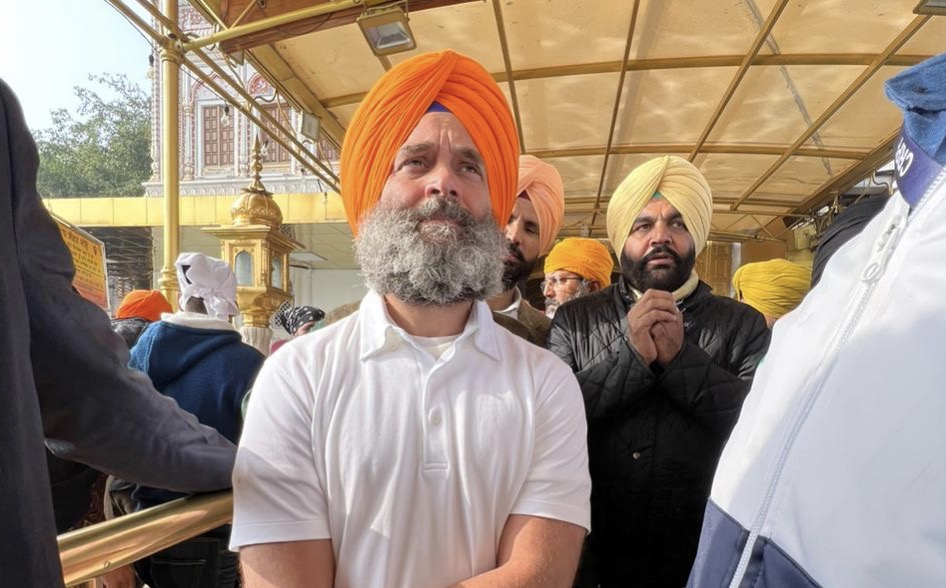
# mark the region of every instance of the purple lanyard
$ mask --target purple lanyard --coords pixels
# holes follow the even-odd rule
[[[912,209],[917,206],[928,188],[942,170],[943,166],[938,163],[926,154],[905,132],[901,130],[901,134],[895,145],[894,156],[894,164],[898,188],[902,196]]]

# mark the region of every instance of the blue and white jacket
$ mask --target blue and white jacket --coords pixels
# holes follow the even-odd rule
[[[913,211],[898,192],[864,231],[841,248],[830,261],[822,279],[798,309],[776,323],[769,352],[759,368],[739,420],[721,458],[705,517],[699,552],[688,584],[692,588],[794,588],[798,587],[867,588],[946,586],[946,283],[946,171],[940,171],[918,196]],[[897,158],[902,169],[909,159]]]

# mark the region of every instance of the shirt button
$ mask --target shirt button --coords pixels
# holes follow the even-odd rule
[[[632,454],[632,458],[635,460],[637,460],[641,457],[641,453],[639,452],[633,452]]]
[[[430,417],[429,422],[434,426],[440,426],[442,423],[442,416],[437,412],[433,412]]]

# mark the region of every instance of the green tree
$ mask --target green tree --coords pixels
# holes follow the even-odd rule
[[[51,111],[52,126],[35,133],[40,162],[37,183],[40,194],[45,197],[122,196],[141,196],[145,192],[142,183],[149,178],[151,165],[150,144],[150,95],[123,75],[88,76],[98,86],[94,88],[74,87],[80,102],[76,116],[65,109]],[[102,97],[103,88],[112,96]]]

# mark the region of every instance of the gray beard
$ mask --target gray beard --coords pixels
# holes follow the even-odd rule
[[[560,305],[565,303],[559,303],[556,298],[550,298],[546,297],[545,300],[546,316],[552,318]],[[564,301],[567,302],[586,295],[590,293],[587,285],[583,281],[575,291]]]
[[[429,199],[418,208],[404,209],[377,207],[365,217],[354,243],[354,252],[367,286],[382,295],[390,294],[408,304],[442,306],[469,300],[483,300],[502,292],[503,259],[508,245],[492,216],[479,221],[452,199]],[[420,222],[435,218],[452,220],[458,224],[438,223],[420,227]]]

